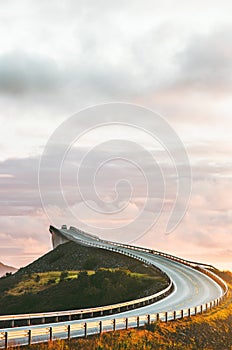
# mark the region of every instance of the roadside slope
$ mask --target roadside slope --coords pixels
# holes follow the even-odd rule
[[[165,288],[168,283],[167,278],[163,276],[154,268],[143,264],[131,258],[114,252],[110,252],[103,249],[93,248],[79,245],[73,242],[68,242],[51,251],[26,267],[19,270],[16,274],[0,279],[0,306],[1,314],[31,313],[35,312],[58,311],[106,305],[135,299],[155,293]]]

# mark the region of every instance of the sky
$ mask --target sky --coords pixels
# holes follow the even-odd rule
[[[211,263],[221,268],[232,269],[232,162],[231,158],[232,102],[231,96],[232,82],[232,1],[164,1],[119,1],[104,0],[94,1],[41,1],[25,0],[19,1],[0,1],[0,125],[0,262],[18,267],[24,266],[52,249],[48,228],[50,224],[79,226],[104,238],[126,241],[134,240],[136,244],[175,254],[190,259]],[[161,143],[135,127],[137,118],[133,113],[129,114],[133,125],[96,127],[73,142],[66,156],[62,173],[62,183],[68,209],[76,214],[71,217],[59,203],[54,204],[55,192],[55,181],[51,172],[45,174],[43,186],[52,206],[52,218],[41,201],[41,193],[38,183],[39,165],[46,149],[46,144],[57,131],[65,130],[64,126],[70,116],[91,107],[93,121],[101,116],[96,106],[117,102],[144,107],[143,124],[150,130],[151,126],[145,111],[153,111],[154,117],[160,115],[182,141],[183,147],[187,152],[192,174],[192,187],[186,214],[176,228],[168,235],[165,230],[168,214],[175,200],[174,170]],[[153,214],[158,214],[161,207],[161,215],[157,223],[142,235],[145,224],[154,221]],[[79,127],[85,129],[90,117],[87,110],[83,115]],[[164,173],[166,190],[165,199],[161,200],[161,190],[164,178],[160,174],[160,167]],[[155,193],[147,193],[147,180],[154,179]],[[129,224],[126,236],[121,226],[131,222],[136,224],[137,233]],[[54,155],[61,145],[57,145],[48,159],[48,171]],[[97,172],[95,188],[91,176],[94,168]],[[141,211],[144,215],[141,220],[136,218]],[[134,165],[137,161],[143,169]],[[77,181],[77,169],[81,170]],[[149,204],[143,206],[149,197]],[[152,167],[154,158],[157,164]],[[99,215],[99,202],[102,211]]]

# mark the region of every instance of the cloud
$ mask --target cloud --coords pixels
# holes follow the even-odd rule
[[[46,94],[53,89],[59,87],[60,72],[54,59],[42,56],[29,54],[25,52],[17,51],[6,53],[0,56],[0,91],[1,93],[21,95],[22,94],[37,92]]]
[[[190,211],[173,235],[164,236],[162,223],[140,240],[141,244],[148,245],[182,255],[194,254],[213,256],[225,252],[228,245],[232,243],[230,236],[231,228],[231,160],[231,100],[230,96],[231,84],[231,3],[226,1],[223,6],[209,2],[185,2],[165,4],[148,1],[144,4],[136,0],[132,3],[100,1],[41,2],[24,0],[17,5],[15,1],[1,2],[0,21],[1,25],[0,36],[1,40],[0,55],[1,159],[6,160],[0,163],[0,190],[1,256],[5,257],[5,262],[14,264],[16,258],[22,263],[33,259],[51,247],[47,230],[50,221],[45,219],[41,207],[37,182],[39,157],[49,137],[59,124],[70,115],[87,106],[110,101],[127,101],[144,105],[163,114],[175,129],[188,148],[193,168],[194,183]],[[130,177],[136,190],[129,210],[133,214],[141,208],[144,200],[144,189],[142,180],[132,167],[121,164],[120,172],[110,163],[96,180],[100,197],[109,201],[115,198],[115,182],[121,177]],[[82,216],[87,217],[81,202],[80,194],[76,189],[76,168],[85,150],[78,149],[66,162],[63,174],[65,193],[70,206],[81,210]],[[157,161],[162,165],[172,190],[175,179],[163,152],[156,151]],[[54,177],[48,175],[45,182],[47,194],[51,203],[56,193]],[[118,188],[120,204],[125,203],[128,197],[128,187],[122,183]],[[156,178],[157,174],[147,158],[138,153],[137,158],[142,157],[148,174]],[[160,203],[160,199],[153,197],[147,211],[146,219],[150,221],[150,215]],[[84,175],[82,185],[90,201],[95,199]],[[100,160],[97,154],[84,169],[85,175]],[[167,197],[163,221],[172,202],[174,190]],[[64,211],[57,202],[56,215],[62,224]],[[110,154],[113,150],[100,148],[101,155]],[[34,256],[30,255],[29,246],[38,246],[39,250],[34,250]],[[228,260],[232,253],[227,252]]]
[[[200,88],[214,89],[218,90],[231,89],[232,85],[232,55],[231,40],[232,26],[219,29],[204,35],[196,35],[192,37],[189,42],[183,50],[176,54],[176,61],[180,68],[179,74],[180,76],[180,81],[184,86],[188,85]]]
[[[231,224],[232,214],[230,210],[232,196],[227,162],[219,164],[210,162],[210,160],[202,163],[193,163],[193,169],[194,181],[191,200],[188,213],[175,232],[168,236],[163,234],[167,220],[168,211],[173,199],[173,187],[169,184],[171,192],[167,193],[164,210],[158,225],[136,243],[150,246],[162,250],[166,250],[181,255],[194,250],[203,255],[225,249],[232,241],[230,234],[232,228]],[[104,227],[117,227],[128,223],[133,220],[143,207],[146,198],[143,186],[143,180],[136,176],[134,168],[124,162],[109,163],[102,171],[96,182],[98,194],[106,204],[99,207],[94,194],[90,190],[90,185],[87,180],[82,183],[82,190],[87,196],[89,203],[97,210],[94,212],[85,205],[77,190],[76,173],[76,167],[80,166],[80,161],[88,148],[74,148],[64,167],[63,189],[69,207],[83,223],[82,228],[111,239],[128,240],[136,238],[146,225],[146,222],[151,223],[154,219],[153,214],[160,205],[160,198],[151,198],[142,221],[137,223],[136,232],[128,232],[127,236],[120,237],[119,229],[115,237],[112,230],[110,238],[105,232]],[[48,227],[51,222],[45,215],[42,208],[39,195],[37,180],[37,175],[39,159],[35,157],[21,159],[10,159],[0,163],[0,173],[8,175],[0,177],[0,192],[1,196],[0,209],[0,219],[2,250],[1,255],[6,257],[5,247],[21,247],[13,254],[19,257],[18,266],[24,261],[38,257],[40,252],[44,252],[50,248],[50,238],[48,232]],[[129,197],[123,186],[119,189],[119,200],[115,200],[114,186],[117,179],[126,177],[131,178],[134,182],[135,191],[125,212],[118,212],[117,216],[106,214],[99,215],[96,211],[107,209],[115,211],[126,204]],[[64,223],[75,226],[77,221],[72,217],[68,211],[57,203],[57,207],[50,207],[55,224],[59,226]],[[46,187],[48,198],[54,203],[53,199],[57,189],[53,185],[51,180],[53,177],[48,168]],[[105,143],[91,160],[93,166],[103,159],[107,151]],[[28,252],[27,246],[31,240],[35,241],[39,248],[31,253],[30,257],[24,252]],[[149,158],[144,157],[144,166],[152,174],[152,169]],[[171,169],[166,164],[167,179],[171,179],[172,173]],[[87,167],[83,169],[84,173],[90,170],[86,162]],[[199,151],[197,147],[196,152],[197,158]],[[124,149],[125,155],[129,156],[126,151]]]

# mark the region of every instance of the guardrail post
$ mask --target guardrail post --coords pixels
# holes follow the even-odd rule
[[[182,308],[181,313],[181,318],[185,317],[184,316],[184,310]]]
[[[156,316],[156,321],[159,321],[159,313],[157,313]]]
[[[176,311],[174,311],[173,314],[173,320],[176,320]]]
[[[140,324],[140,318],[141,317],[137,316],[137,328],[139,328]]]
[[[15,324],[14,318],[11,322],[11,327],[13,328]]]
[[[203,305],[201,305],[200,308],[200,312],[202,315],[203,311]]]
[[[128,327],[128,318],[126,318],[125,321],[125,328],[127,331]]]
[[[67,330],[67,336],[69,342],[71,338],[71,327],[72,326],[68,325]]]
[[[147,322],[149,326],[151,322],[150,321],[150,314],[148,314],[147,317]]]
[[[30,320],[31,319],[27,319],[27,324],[29,327],[31,323]]]
[[[84,326],[84,336],[86,339],[87,335],[87,324],[85,321]]]
[[[99,321],[99,332],[101,335],[102,331],[102,321]]]
[[[116,329],[116,319],[113,319],[113,331],[117,330]]]
[[[30,336],[32,336],[31,332],[32,334],[31,329],[29,329],[28,332],[28,345],[30,346],[31,345],[31,341],[32,337]]]
[[[169,321],[168,320],[168,314],[169,313],[165,312],[165,322]]]
[[[8,332],[5,332],[5,349],[8,349]]]
[[[197,315],[197,307],[195,307],[195,315]]]
[[[192,316],[191,315],[191,309],[189,307],[188,312],[188,317]]]
[[[49,327],[49,340],[52,341],[53,337],[53,336],[52,329],[53,331],[52,327]]]

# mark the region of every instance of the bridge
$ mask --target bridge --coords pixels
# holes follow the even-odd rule
[[[74,227],[67,228],[64,224],[60,230],[52,225],[49,229],[51,234],[54,248],[68,241],[72,241],[86,246],[104,249],[122,254],[138,260],[157,269],[168,278],[169,283],[167,287],[158,293],[142,298],[122,303],[93,308],[54,312],[16,315],[0,316],[0,326],[5,324],[9,325],[0,329],[0,348],[6,348],[13,346],[43,342],[54,339],[80,337],[108,331],[138,327],[156,320],[167,322],[174,319],[192,316],[218,306],[224,299],[229,291],[225,282],[213,272],[214,266],[183,259],[169,254],[151,249],[101,239],[97,236],[86,233]]]

